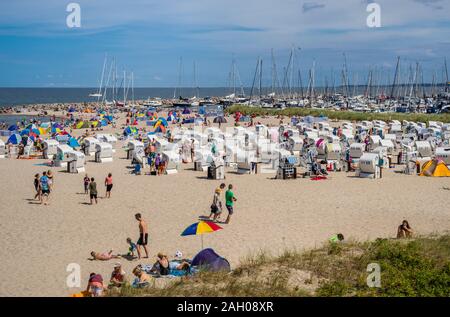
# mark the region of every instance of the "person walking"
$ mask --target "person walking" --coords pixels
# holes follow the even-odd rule
[[[41,191],[40,180],[40,176],[38,172],[36,175],[35,173],[34,184],[34,185],[36,193],[34,197],[34,199],[38,198],[40,202],[41,200]]]
[[[111,191],[113,186],[113,182],[112,173],[109,173],[107,177],[105,179],[106,192],[105,196],[106,198],[110,198],[111,194]]]
[[[145,258],[148,258],[148,252],[147,248],[148,240],[148,227],[147,223],[143,220],[142,216],[140,213],[136,213],[138,214],[135,214],[135,218],[139,223],[139,238],[137,242],[137,250],[139,260],[141,257],[141,246],[142,246],[144,250],[146,255]]]
[[[233,216],[234,210],[233,205],[234,207],[234,202],[237,201],[237,200],[232,190],[233,189],[233,185],[231,184],[229,184],[228,189],[225,194],[226,206],[228,213],[227,220],[226,218],[225,224],[228,224],[230,221],[232,214]]]
[[[90,204],[93,205],[93,201],[95,200],[95,204],[97,204],[97,185],[94,178],[92,177],[90,182],[89,184],[90,200]]]

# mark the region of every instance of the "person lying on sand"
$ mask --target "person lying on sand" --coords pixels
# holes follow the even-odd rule
[[[407,220],[403,220],[402,224],[398,226],[397,234],[397,238],[411,238],[413,233],[413,231]]]
[[[94,251],[91,252],[92,260],[96,260],[105,261],[116,258],[120,258],[120,256],[118,255],[114,255],[112,254],[113,250],[110,250],[110,251],[106,253],[107,252],[102,253],[98,253]]]
[[[181,260],[175,260],[169,261],[169,260],[167,256],[160,252],[157,256],[157,260],[154,264],[150,272],[155,273],[157,273],[162,276],[169,275],[171,271],[175,270],[184,271],[189,271],[190,267],[190,265],[187,261]],[[179,256],[176,257],[180,258],[181,256],[181,251]]]

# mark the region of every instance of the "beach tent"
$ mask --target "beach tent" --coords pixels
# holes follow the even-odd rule
[[[14,133],[16,134],[12,134],[8,139],[6,143],[7,144],[11,143],[12,144],[16,144],[16,145],[20,143],[22,140],[22,136],[20,134]]]
[[[39,129],[37,128],[33,128],[32,130],[31,128],[30,134],[40,135],[41,133]]]
[[[182,123],[185,124],[189,124],[194,123],[194,118],[185,118],[187,119],[183,119]]]
[[[184,111],[183,109],[182,114],[190,114],[191,112],[188,108],[184,108]]]
[[[61,132],[61,129],[57,127],[52,127],[51,129],[51,133],[57,133]]]
[[[191,264],[194,266],[200,267],[204,270],[213,272],[224,271],[228,272],[231,271],[230,262],[229,264],[228,260],[220,256],[211,248],[207,248],[199,252],[193,259]]]
[[[20,128],[16,125],[10,125],[12,126],[8,127],[8,130],[11,131],[18,131],[19,129]]]
[[[222,116],[217,116],[219,117],[214,118],[213,123],[225,123],[228,121]]]
[[[72,107],[67,110],[69,111],[67,112],[72,113],[76,111],[75,108]]]
[[[138,133],[138,129],[134,127],[133,127],[128,126],[124,129],[123,134],[126,136],[134,134],[137,134]]]
[[[176,114],[174,112],[170,112],[167,118],[167,121],[176,121]]]
[[[439,177],[450,177],[450,171],[443,161],[437,159],[433,159],[425,163],[422,168],[422,173],[421,171],[420,176]]]
[[[22,136],[31,134],[30,133],[30,130],[28,129],[22,129],[24,130],[20,131],[20,135]]]
[[[72,137],[71,137],[68,142],[68,145],[73,148],[78,147],[80,147],[80,145],[77,140],[78,139],[76,139]]]
[[[81,121],[77,123],[75,127],[77,129],[83,129],[90,128],[90,122],[86,121]]]
[[[37,130],[39,130],[40,135],[44,135],[48,133],[48,129],[41,127]]]
[[[55,138],[58,142],[63,143],[68,143],[70,139],[70,135],[68,134],[57,134]]]
[[[301,119],[303,120],[300,121],[307,123],[314,123],[314,121],[315,121],[313,116],[307,116]]]
[[[159,133],[160,132],[165,133],[166,131],[166,127],[168,126],[168,122],[163,118],[158,118],[160,119],[156,120],[155,125],[154,123],[155,132]]]
[[[26,129],[33,130],[34,129],[38,129],[39,127],[35,124],[30,124],[26,126]]]

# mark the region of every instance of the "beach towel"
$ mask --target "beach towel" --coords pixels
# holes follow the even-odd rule
[[[71,293],[70,297],[91,297],[91,296],[90,292],[84,291],[81,292],[72,294]]]
[[[313,177],[310,179],[314,181],[321,180],[325,180],[328,178],[325,176],[315,176],[317,177]]]

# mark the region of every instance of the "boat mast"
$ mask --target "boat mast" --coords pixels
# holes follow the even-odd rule
[[[103,66],[101,78],[100,84],[98,92],[97,101],[98,104],[101,96],[103,83],[105,70],[107,61],[107,52],[105,55]]]
[[[446,79],[445,88],[445,92],[448,92],[449,91],[449,87],[450,85],[448,73],[447,62],[446,57],[444,60],[444,68]]]
[[[395,72],[394,78],[391,91],[390,97],[393,98],[394,98],[394,95],[396,86],[398,79],[399,66],[400,60],[400,56],[398,56],[397,61]]]
[[[259,76],[259,98],[261,102],[262,96],[262,69],[263,61],[261,57],[260,59]]]

